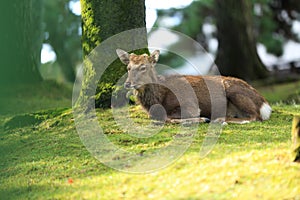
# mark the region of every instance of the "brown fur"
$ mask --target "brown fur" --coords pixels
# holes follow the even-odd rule
[[[125,84],[126,87],[132,87],[136,90],[138,99],[140,103],[148,112],[151,117],[158,120],[165,120],[170,121],[174,119],[200,119],[199,117],[205,117],[214,120],[226,117],[226,121],[239,123],[245,121],[262,120],[260,109],[263,104],[267,102],[256,90],[244,81],[233,77],[215,76],[204,76],[176,75],[164,77],[158,76],[154,67],[158,59],[159,52],[155,51],[149,56],[145,54],[141,55],[129,54],[121,50],[117,50],[118,55],[123,63],[127,64],[128,72],[128,78]],[[173,121],[178,123],[178,120]]]
[[[149,63],[150,59],[149,56],[146,54],[140,55],[130,54],[130,61],[135,64],[138,65],[139,65],[145,62],[146,61],[148,61]]]

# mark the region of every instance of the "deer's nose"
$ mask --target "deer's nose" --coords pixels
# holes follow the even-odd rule
[[[131,83],[129,82],[125,82],[124,84],[124,88],[128,89],[131,88]]]

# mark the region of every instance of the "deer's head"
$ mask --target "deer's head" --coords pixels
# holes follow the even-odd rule
[[[159,56],[159,50],[155,50],[150,56],[146,54],[138,55],[137,55],[133,53],[130,54],[123,50],[119,49],[116,50],[118,56],[122,62],[123,63],[128,66],[127,67],[128,73],[128,77],[124,85],[124,87],[128,89],[131,88],[138,89],[136,90],[142,89],[145,84],[154,83],[158,82],[157,81],[157,76],[155,68],[155,66],[158,60]]]

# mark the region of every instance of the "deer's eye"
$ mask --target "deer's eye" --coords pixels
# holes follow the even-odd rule
[[[145,67],[144,65],[140,67],[140,71],[146,71],[146,65]]]
[[[131,67],[127,67],[127,70],[130,71],[131,69]]]

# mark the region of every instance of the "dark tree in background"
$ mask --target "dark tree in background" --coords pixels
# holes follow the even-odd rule
[[[18,0],[10,0],[8,1],[1,1],[0,6],[0,10],[1,16],[0,21],[1,25],[0,40],[0,52],[1,58],[0,65],[0,83],[12,85],[13,84],[20,84],[40,82],[42,79],[38,69],[40,65],[40,57],[43,37],[42,24],[43,4],[43,0],[26,0],[22,1]]]
[[[121,32],[132,29],[145,27],[145,4],[144,0],[136,0],[130,1],[118,0],[114,1],[104,0],[81,0],[82,18],[82,27],[83,31],[82,40],[82,45],[84,58],[86,58],[95,47],[108,38]],[[95,99],[97,107],[110,107],[111,101],[111,96],[118,79],[126,73],[126,69],[119,60],[117,60],[111,64],[104,73],[100,80],[99,80]],[[87,74],[92,75],[91,69],[84,69],[86,75]]]
[[[69,6],[70,0],[52,0],[50,1],[45,1],[45,13],[44,17],[45,29],[45,37],[44,42],[50,44],[53,48],[56,54],[57,58],[56,62],[57,62],[63,74],[65,79],[70,82],[75,82],[75,68],[78,62],[81,62],[82,53],[79,29],[81,25],[81,21],[80,16],[76,16],[71,10]]]
[[[243,0],[235,1],[237,0],[215,0],[216,15],[217,27],[218,31],[217,36],[219,44],[216,62],[220,72],[223,75],[228,75],[237,77],[248,80],[265,78],[267,75],[267,71],[259,57],[256,50],[256,41],[254,35],[252,16],[252,8],[251,1]]]

